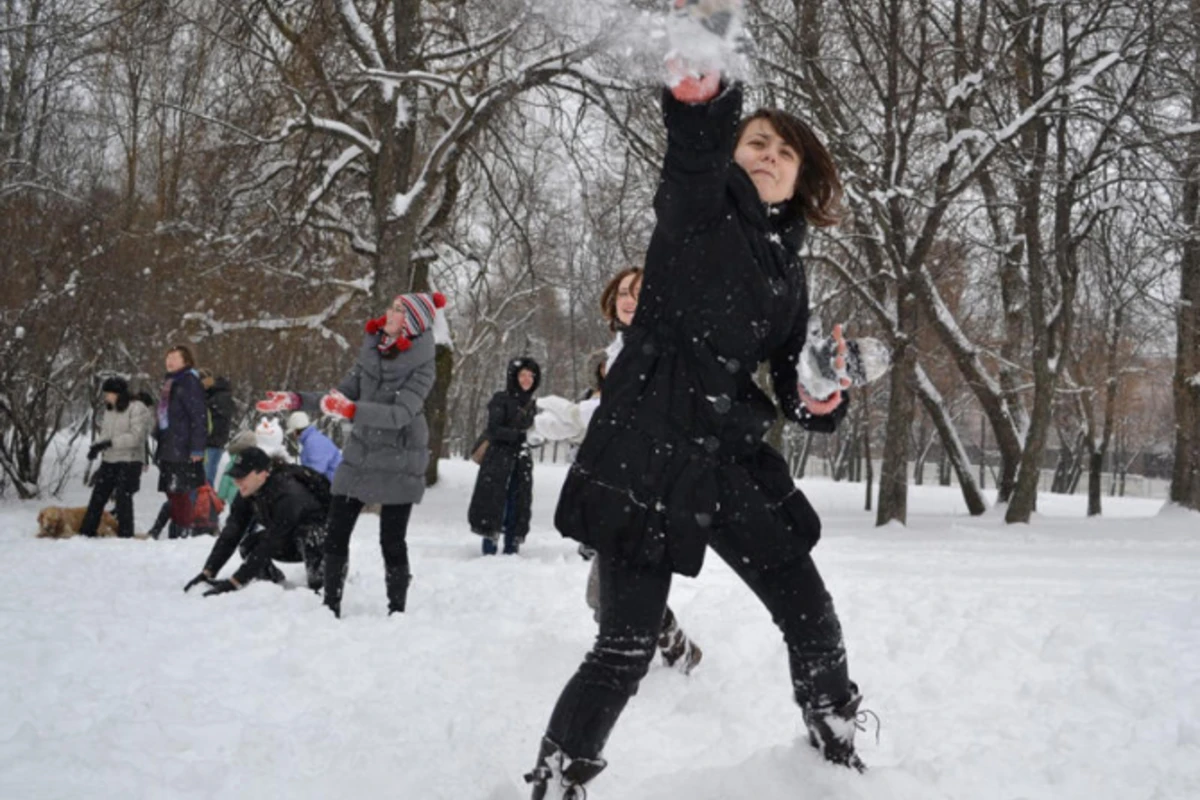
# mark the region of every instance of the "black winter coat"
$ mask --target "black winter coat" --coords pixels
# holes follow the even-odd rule
[[[192,455],[204,455],[207,437],[207,418],[204,389],[196,372],[189,367],[174,373],[168,373],[163,386],[169,393],[167,412],[167,428],[161,428],[157,413],[157,407],[151,410],[155,413],[154,430],[158,443],[156,458],[160,464],[176,464],[189,465]],[[203,482],[203,472],[201,468],[201,485]]]
[[[805,274],[798,255],[806,230],[805,220],[761,201],[749,176],[732,159],[743,94],[735,85],[707,104],[687,105],[664,93],[667,150],[655,204],[657,222],[648,251],[638,308],[621,352],[606,376],[601,402],[565,482],[554,520],[562,534],[637,564],[665,565],[686,576],[699,573],[711,531],[720,525],[724,535],[755,537],[755,547],[781,561],[807,554],[820,535],[819,519],[794,482],[782,457],[761,440],[779,413],[771,399],[752,379],[760,362],[769,361],[778,408],[790,419],[814,430],[833,430],[847,404],[829,417],[812,417],[799,402],[796,363],[807,333],[808,299]]]
[[[266,529],[254,548],[232,577],[243,585],[261,574],[269,560],[300,561],[297,543],[300,532],[307,527],[324,524],[328,510],[297,477],[275,468],[260,490],[247,499],[239,495],[233,501],[229,516],[216,541],[204,568],[215,577],[235,551],[244,536],[258,523]]]
[[[532,493],[532,460],[526,442],[526,431],[531,427],[536,411],[534,395],[540,382],[540,367],[532,358],[518,358],[509,362],[505,390],[494,395],[488,403],[488,423],[484,434],[490,443],[480,466],[469,508],[468,517],[472,532],[482,535],[493,535],[501,531],[510,483],[515,481],[516,505],[513,524],[509,533],[522,540],[527,535],[530,525]],[[521,390],[516,376],[524,368],[534,372],[534,383],[528,392]]]
[[[211,430],[208,434],[207,441],[207,447],[214,448],[224,448],[230,438],[231,424],[235,409],[229,380],[224,377],[219,377],[214,380],[213,386],[206,390],[206,404],[208,413],[211,419]]]

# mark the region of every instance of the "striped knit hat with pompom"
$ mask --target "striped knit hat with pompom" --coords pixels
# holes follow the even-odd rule
[[[441,292],[432,293],[411,293],[397,295],[393,301],[393,307],[398,305],[404,309],[404,332],[394,341],[381,342],[380,347],[381,351],[394,347],[403,352],[411,347],[411,340],[422,334],[433,325],[437,309],[445,307],[447,299]],[[377,333],[383,330],[387,318],[386,315],[368,322],[366,327],[367,333]]]

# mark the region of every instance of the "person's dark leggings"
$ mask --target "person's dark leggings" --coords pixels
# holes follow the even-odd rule
[[[116,515],[118,523],[118,537],[131,539],[134,534],[134,522],[132,496],[139,490],[142,467],[141,462],[124,462],[106,463],[101,464],[96,474],[91,497],[80,531],[83,536],[96,536],[104,508],[110,497],[115,495]]]
[[[328,518],[324,570],[325,603],[339,618],[343,589],[348,567],[348,550],[350,537],[364,504],[355,498],[337,494],[332,500]],[[385,567],[385,574],[390,612],[401,612],[405,610],[407,590],[411,578],[406,541],[407,528],[412,508],[411,504],[383,505],[380,516],[380,541]]]
[[[610,733],[630,697],[634,695],[657,650],[672,574],[662,567],[639,567],[603,554],[599,570],[601,611],[599,632],[593,647],[564,689],[552,713],[545,735],[571,758],[598,759]],[[752,547],[753,540],[741,539],[752,548],[731,547],[715,530],[711,545],[765,605],[785,638],[795,700],[802,708],[842,703],[852,695],[840,625],[831,599],[811,558],[806,556],[781,564],[770,563]]]
[[[316,524],[300,526],[292,533],[293,539],[285,544],[282,552],[274,554],[264,567],[261,574],[254,577],[279,583],[284,580],[283,574],[272,561],[276,560],[286,563],[301,561],[305,564],[308,587],[316,592],[322,588],[324,575],[324,548],[327,535],[327,528],[325,522]],[[257,548],[261,536],[265,535],[264,529],[255,525],[242,539],[237,547],[244,561]]]
[[[513,531],[516,525],[518,482],[517,472],[519,463],[510,476],[506,492],[506,497],[501,526],[503,534],[503,554],[518,554],[522,540],[516,537]],[[496,539],[484,536],[482,540],[482,554],[487,555],[497,554],[497,544]]]

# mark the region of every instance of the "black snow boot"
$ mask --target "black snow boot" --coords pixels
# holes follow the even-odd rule
[[[170,521],[170,513],[169,506],[164,504],[161,508],[156,520],[152,526],[147,532],[148,538],[158,539],[161,535],[162,531]]]
[[[585,785],[606,767],[604,759],[572,759],[548,738],[543,737],[536,765],[532,771],[523,777],[532,787],[531,800],[585,800],[587,796]]]
[[[856,770],[861,773],[866,771],[866,766],[855,751],[854,738],[856,731],[865,729],[866,718],[874,712],[858,710],[863,699],[856,685],[851,682],[850,687],[852,694],[849,700],[836,707],[804,708],[803,717],[809,733],[810,744],[822,753],[824,758],[832,763]]]
[[[348,563],[346,555],[331,554],[327,553],[324,560],[324,604],[339,618],[344,585],[348,570]]]
[[[286,579],[284,573],[272,562],[268,562],[260,574],[260,578],[281,585],[285,583]]]
[[[388,598],[388,613],[404,613],[406,609],[406,600],[409,587],[412,581],[412,575],[405,569],[388,570],[385,574]]]

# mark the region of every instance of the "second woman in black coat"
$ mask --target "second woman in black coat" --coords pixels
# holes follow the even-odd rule
[[[534,395],[540,382],[540,366],[531,358],[523,357],[511,360],[508,365],[505,390],[495,393],[488,405],[488,423],[484,434],[489,444],[481,462],[468,513],[471,530],[483,537],[482,551],[485,555],[496,553],[499,536],[504,535],[504,554],[516,554],[530,527],[532,492],[532,461],[525,437],[537,412]]]

